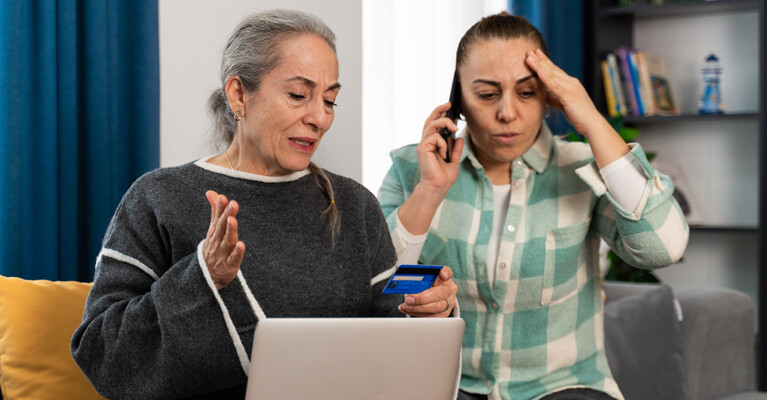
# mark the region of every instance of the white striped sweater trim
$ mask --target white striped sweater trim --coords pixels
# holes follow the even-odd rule
[[[201,168],[212,172],[229,176],[253,181],[257,181],[267,183],[272,183],[289,182],[297,180],[310,173],[309,168],[281,176],[268,176],[249,173],[228,168],[209,163],[208,160],[215,156],[208,156],[198,160],[194,164]]]
[[[198,261],[201,267],[202,272],[211,291],[218,303],[221,309],[224,320],[233,343],[244,372],[246,376],[249,374],[249,358],[242,342],[237,332],[227,308],[213,282],[203,256],[202,251],[205,239],[198,244],[197,253]]]
[[[391,268],[387,270],[380,273],[371,279],[371,281],[370,285],[373,286],[376,284],[389,278],[393,275],[396,270],[397,266],[396,265]]]
[[[239,270],[237,276],[252,309],[258,320],[259,321],[266,319],[265,314],[258,303],[249,287],[243,275],[241,270]]]
[[[96,267],[100,265],[103,256],[104,256],[132,265],[138,268],[147,274],[151,277],[156,281],[160,279],[157,274],[144,264],[136,259],[114,250],[103,247],[97,258]]]

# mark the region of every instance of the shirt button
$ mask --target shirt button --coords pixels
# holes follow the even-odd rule
[[[492,386],[492,382],[490,381],[486,381],[485,384],[486,387],[490,387]]]
[[[496,310],[500,307],[499,306],[498,304],[494,302],[492,305],[492,308]]]
[[[517,160],[512,164],[514,164],[514,168],[521,168],[523,166],[523,162],[521,160]]]
[[[480,264],[480,266],[479,264],[480,270],[484,271],[485,270],[485,266],[484,264]]]
[[[512,225],[508,225],[507,228],[508,232],[514,232],[516,228]]]
[[[523,182],[524,181],[520,179],[513,182],[512,187],[514,188],[518,188],[522,186]]]
[[[505,269],[506,265],[505,263],[501,263],[500,265],[499,263],[499,268],[501,269]]]

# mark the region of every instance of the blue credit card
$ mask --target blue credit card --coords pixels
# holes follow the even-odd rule
[[[388,294],[414,294],[419,293],[431,287],[435,281],[440,271],[444,267],[436,265],[400,265],[392,276],[381,293]]]

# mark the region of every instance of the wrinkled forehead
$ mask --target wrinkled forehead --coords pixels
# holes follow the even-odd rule
[[[516,39],[495,39],[479,41],[471,45],[467,50],[467,58],[459,71],[463,80],[470,81],[479,78],[501,81],[510,79],[515,81],[529,75],[533,72],[525,61],[527,52],[538,48],[537,44],[532,40],[524,38]]]
[[[315,35],[302,35],[283,40],[278,46],[277,50],[278,62],[276,66],[269,74],[285,79],[285,77],[304,77],[314,82],[323,89],[337,84],[339,68],[336,54],[328,43],[320,37]]]

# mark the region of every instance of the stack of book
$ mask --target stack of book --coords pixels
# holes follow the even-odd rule
[[[631,48],[627,46],[621,46],[605,56],[601,63],[602,72],[606,98],[608,115],[614,117],[621,115],[649,116],[654,115],[678,115],[679,113],[674,101],[664,58],[659,55]]]

